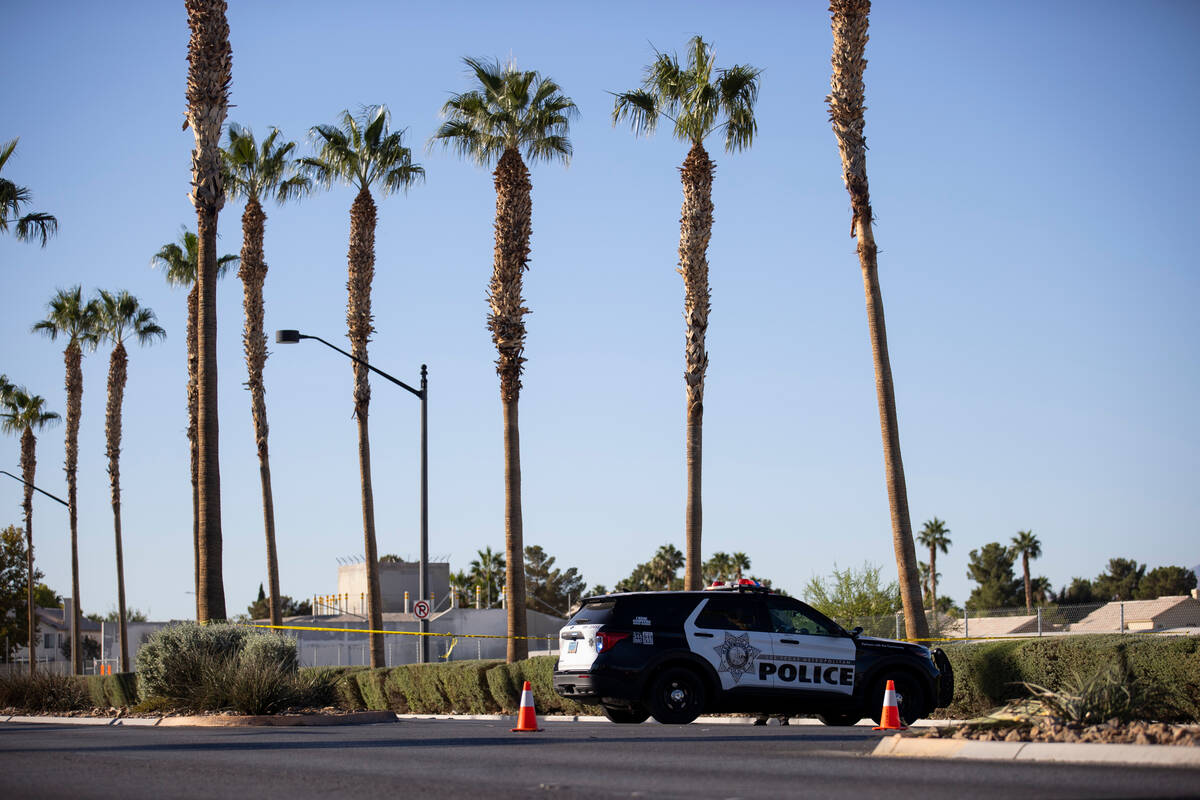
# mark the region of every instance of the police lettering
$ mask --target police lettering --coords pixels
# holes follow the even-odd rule
[[[823,667],[815,665],[785,663],[778,666],[771,662],[759,660],[758,679],[765,681],[772,675],[776,675],[779,681],[793,683],[827,684],[831,685],[852,686],[854,681],[854,672],[852,668],[832,666]]]

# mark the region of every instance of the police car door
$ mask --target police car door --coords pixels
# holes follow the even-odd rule
[[[714,592],[711,596],[705,598],[684,623],[685,634],[690,649],[710,662],[719,675],[723,690],[742,688],[770,688],[774,686],[774,676],[763,665],[769,665],[772,652],[772,635],[768,628],[761,597],[744,594],[727,594]]]
[[[780,596],[767,596],[766,604],[771,626],[773,676],[776,688],[783,689],[851,694],[854,690],[856,646],[851,638],[830,627],[796,600]]]

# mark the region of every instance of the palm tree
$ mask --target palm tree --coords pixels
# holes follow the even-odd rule
[[[739,581],[742,579],[744,571],[749,570],[751,566],[750,558],[743,552],[734,552],[731,557],[733,566],[735,573],[735,579]]]
[[[857,247],[865,291],[869,332],[873,356],[893,541],[908,638],[928,637],[928,624],[922,607],[919,575],[911,525],[899,438],[895,396],[887,344],[884,311],[878,274],[877,251],[873,235],[869,188],[865,166],[864,107],[863,78],[870,0],[831,0],[833,41],[831,92],[827,99],[843,167],[843,175],[853,210],[851,235],[857,237]]]
[[[477,585],[482,585],[485,589],[484,608],[492,608],[495,601],[499,599],[492,596],[492,591],[496,584],[505,582],[506,566],[505,557],[495,552],[489,546],[482,550],[477,551],[477,558],[472,560],[469,565],[471,578],[475,580]]]
[[[713,50],[699,35],[689,41],[686,69],[675,54],[656,53],[656,59],[646,67],[642,89],[616,94],[613,115],[614,126],[623,120],[630,121],[635,134],[652,135],[661,116],[673,122],[675,138],[691,145],[681,169],[684,199],[682,208],[678,271],[684,282],[687,494],[685,518],[685,590],[701,589],[702,479],[702,435],[704,383],[708,360],[705,341],[710,310],[707,252],[713,221],[712,185],[715,166],[702,143],[708,135],[723,128],[726,152],[733,153],[751,146],[757,127],[753,112],[758,93],[760,70],[746,64],[716,70]]]
[[[199,251],[199,237],[186,229],[181,232],[178,242],[165,244],[151,259],[152,265],[162,267],[168,285],[190,288],[187,300],[188,311],[185,331],[188,374],[187,396],[188,414],[187,438],[189,442],[193,516],[194,572],[194,589],[197,606],[197,618],[200,619],[200,585],[199,464],[198,411],[198,348],[197,325],[199,299],[197,279]],[[217,279],[223,277],[232,265],[238,264],[239,256],[227,254],[217,259]]]
[[[935,516],[933,519],[926,521],[916,540],[924,547],[928,547],[930,551],[929,573],[930,583],[929,595],[936,628],[937,600],[936,588],[937,584],[936,555],[939,550],[943,553],[948,553],[948,546],[952,543],[949,535],[951,531],[946,527],[946,523]]]
[[[368,416],[370,394],[367,344],[373,331],[371,304],[371,287],[374,274],[376,206],[371,193],[373,186],[384,195],[403,190],[424,177],[424,168],[413,162],[410,149],[402,144],[403,131],[389,131],[390,115],[385,105],[363,107],[357,118],[348,111],[341,112],[340,126],[318,125],[310,130],[318,149],[317,157],[303,158],[300,163],[313,180],[328,188],[335,182],[344,183],[358,190],[350,210],[350,234],[348,258],[348,330],[354,364],[354,409],[358,430],[360,478],[364,526],[364,540],[368,579],[368,613],[371,630],[382,629],[382,602],[379,581],[370,459]],[[372,667],[381,667],[386,665],[383,635],[371,634]]]
[[[1013,554],[1021,554],[1023,571],[1027,613],[1032,613],[1033,593],[1033,587],[1030,576],[1029,564],[1030,560],[1039,558],[1041,554],[1041,547],[1040,542],[1031,530],[1018,532],[1012,539],[1013,544],[1012,548]]]
[[[32,526],[33,514],[32,498],[36,467],[36,438],[33,431],[42,429],[60,419],[57,413],[46,411],[44,397],[29,394],[24,387],[16,387],[9,384],[0,393],[3,411],[0,415],[0,431],[19,435],[21,444],[20,457],[23,479],[25,484],[23,506],[24,510],[27,552],[27,577],[29,675],[34,676],[36,667],[36,610],[34,602],[34,585],[35,581]]]
[[[65,456],[71,548],[73,615],[71,622],[71,649],[74,674],[82,674],[82,654],[79,631],[82,617],[81,613],[78,554],[77,495],[78,444],[83,384],[81,364],[83,347],[94,350],[98,340],[98,309],[95,301],[84,301],[80,285],[70,289],[57,291],[48,304],[47,318],[34,324],[32,330],[46,335],[53,341],[61,334],[67,342],[64,352],[67,401]]]
[[[199,585],[197,593],[199,623],[226,618],[222,568],[222,545],[218,435],[216,285],[218,274],[216,246],[218,214],[224,202],[220,146],[221,130],[227,113],[232,61],[225,0],[185,0],[189,29],[186,127],[191,126],[197,143],[192,155],[192,190],[190,198],[197,211],[198,257],[197,262],[197,409]]]
[[[493,173],[496,203],[493,273],[490,285],[488,326],[498,353],[497,368],[503,412],[505,459],[505,549],[507,564],[523,564],[523,528],[518,408],[526,331],[523,318],[529,311],[522,296],[523,273],[529,266],[532,209],[530,174],[524,161],[569,161],[572,150],[568,135],[570,120],[578,114],[575,104],[552,79],[508,65],[465,57],[464,62],[478,85],[468,91],[452,95],[441,110],[445,120],[431,139],[486,167],[496,166]],[[506,580],[508,645],[507,660],[510,664],[527,656],[526,590],[523,569],[509,569]]]
[[[111,501],[113,510],[118,591],[118,616],[120,647],[120,672],[131,672],[126,626],[127,619],[125,597],[120,499],[120,457],[122,430],[122,406],[127,377],[128,358],[124,340],[128,337],[140,345],[147,345],[165,337],[165,330],[157,324],[156,317],[151,309],[141,306],[137,298],[125,291],[114,294],[101,289],[99,293],[99,331],[112,346],[107,388],[108,398],[106,413],[106,446],[111,487]]]
[[[263,374],[267,353],[263,322],[264,312],[263,289],[267,268],[263,255],[264,229],[266,218],[261,202],[264,197],[282,203],[302,195],[310,189],[312,181],[297,172],[297,162],[289,157],[295,146],[295,142],[279,141],[280,132],[273,127],[259,148],[250,129],[230,124],[228,147],[222,151],[226,173],[226,187],[231,197],[245,197],[246,203],[242,218],[243,242],[239,274],[244,286],[245,327],[243,337],[260,474],[267,553],[270,619],[272,625],[282,625],[278,565],[275,536],[274,513],[268,450],[268,431]]]
[[[53,215],[43,212],[33,212],[22,215],[22,209],[32,198],[30,190],[5,178],[0,178],[0,232],[7,232],[10,222],[15,223],[15,236],[20,241],[40,238],[42,247],[45,247],[49,237],[57,232],[57,220]],[[19,139],[13,139],[0,146],[0,171],[14,152]]]

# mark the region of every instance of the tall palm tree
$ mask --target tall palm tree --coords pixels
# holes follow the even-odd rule
[[[243,280],[245,323],[243,337],[259,466],[267,551],[270,620],[272,625],[282,625],[282,615],[268,446],[268,431],[263,374],[267,353],[263,321],[264,314],[263,289],[267,268],[263,255],[264,229],[266,218],[261,202],[265,198],[282,203],[305,194],[311,187],[311,180],[297,172],[297,162],[289,156],[295,148],[295,142],[279,141],[280,132],[273,127],[261,146],[257,145],[252,131],[235,124],[229,126],[227,148],[222,151],[226,173],[226,187],[230,197],[245,197],[246,203],[242,218],[243,238],[239,276]]]
[[[374,275],[376,211],[372,187],[384,195],[404,190],[424,177],[424,168],[412,161],[411,150],[402,143],[403,131],[389,131],[390,115],[385,105],[363,107],[357,117],[344,110],[339,125],[317,125],[310,130],[319,151],[316,156],[302,159],[301,164],[312,179],[327,188],[338,181],[358,190],[350,210],[350,230],[348,260],[348,331],[352,356],[369,364],[367,345],[372,333],[371,288]],[[364,527],[364,542],[368,580],[368,614],[371,630],[382,629],[382,600],[380,592],[370,460],[368,417],[370,395],[369,370],[357,361],[353,364],[354,382],[354,410],[358,429],[360,480]],[[373,668],[386,665],[383,635],[371,634],[371,659]]]
[[[504,580],[506,569],[506,557],[494,552],[489,545],[485,549],[477,551],[477,558],[470,561],[470,576],[476,581],[476,585],[482,585],[485,589],[485,608],[492,608],[499,598],[493,597],[493,588]]]
[[[523,318],[529,311],[522,296],[523,272],[528,269],[532,210],[530,173],[524,161],[569,161],[572,149],[569,137],[569,121],[578,114],[576,105],[551,78],[507,64],[465,57],[464,61],[476,85],[466,92],[452,95],[441,110],[445,120],[431,139],[486,167],[496,166],[493,173],[496,202],[493,273],[490,285],[488,326],[497,349],[503,417],[505,457],[505,556],[509,565],[523,564],[523,533],[519,425],[519,395],[526,331]],[[526,590],[523,570],[512,568],[506,575],[508,663],[527,657],[526,635]]]
[[[188,375],[187,396],[188,418],[187,436],[189,443],[193,514],[192,519],[194,554],[194,589],[197,606],[197,618],[200,619],[200,555],[198,397],[198,339],[197,335],[198,295],[197,277],[199,252],[199,237],[186,229],[181,232],[178,242],[165,244],[151,259],[152,265],[162,268],[167,282],[170,286],[190,288],[187,300],[187,318],[185,331]],[[240,260],[237,255],[227,254],[217,259],[217,279],[222,277]]]
[[[220,150],[220,135],[227,112],[232,60],[225,0],[185,0],[189,28],[186,126],[191,126],[197,143],[192,155],[192,190],[190,198],[197,212],[198,255],[197,284],[197,428],[200,577],[198,594],[198,621],[223,620],[226,616],[222,569],[222,544],[218,437],[216,284],[217,280],[216,244],[218,215],[225,201]]]
[[[108,397],[106,412],[106,446],[111,487],[111,503],[113,508],[118,592],[118,614],[121,672],[131,672],[126,626],[127,619],[125,595],[120,496],[120,456],[122,432],[122,406],[127,377],[128,356],[124,341],[128,338],[140,345],[148,345],[166,336],[165,330],[157,324],[156,316],[150,308],[140,306],[138,299],[124,290],[116,294],[101,290],[99,294],[99,330],[112,347],[107,387]]]
[[[65,456],[71,548],[72,586],[71,654],[74,674],[82,674],[82,651],[80,645],[81,608],[79,583],[77,489],[78,443],[83,383],[81,364],[83,347],[94,350],[98,340],[98,307],[94,301],[84,300],[80,285],[69,289],[59,289],[49,302],[47,317],[33,325],[32,330],[56,340],[60,334],[67,340],[64,352],[67,402]]]
[[[1041,557],[1041,543],[1031,530],[1018,532],[1012,539],[1013,544],[1012,551],[1021,555],[1022,562],[1027,613],[1032,613],[1033,595],[1033,587],[1030,576],[1029,561]]]
[[[877,251],[872,229],[872,217],[865,161],[866,157],[863,78],[870,0],[831,0],[833,43],[831,93],[827,98],[843,167],[843,175],[853,210],[851,235],[857,237],[857,248],[864,285],[870,339],[874,365],[894,549],[908,638],[928,638],[928,624],[922,607],[919,574],[911,525],[899,438],[896,404],[887,343],[883,303],[878,275]]]
[[[60,420],[59,414],[45,410],[45,400],[40,396],[31,394],[23,387],[16,387],[9,384],[0,394],[0,430],[20,436],[20,459],[25,486],[23,503],[27,551],[27,587],[29,674],[34,676],[36,668],[36,610],[34,602],[34,584],[35,580],[32,530],[33,512],[32,499],[36,468],[36,438],[34,432]]]
[[[947,553],[951,540],[949,536],[951,532],[944,521],[936,517],[925,522],[917,537],[917,541],[924,547],[928,547],[930,551],[929,571],[931,607],[936,628],[937,600],[937,584],[936,555],[939,550],[943,553]]]
[[[6,178],[0,178],[0,232],[7,232],[10,222],[15,224],[14,234],[19,241],[39,239],[44,248],[49,238],[57,232],[57,220],[53,215],[43,212],[21,213],[23,208],[33,198],[28,188],[17,185]],[[12,155],[19,139],[13,139],[0,146],[0,172]]]
[[[652,135],[661,116],[674,124],[674,137],[691,145],[681,169],[684,199],[682,208],[678,271],[684,280],[687,498],[685,516],[685,590],[701,589],[702,480],[702,437],[704,382],[708,363],[706,339],[710,309],[707,252],[713,221],[712,185],[715,166],[702,143],[709,134],[724,128],[725,152],[733,153],[750,147],[758,127],[753,114],[758,92],[760,70],[744,64],[717,70],[712,48],[698,35],[689,40],[686,68],[674,54],[657,53],[654,61],[646,67],[642,88],[615,95],[613,125],[628,119],[635,134]]]

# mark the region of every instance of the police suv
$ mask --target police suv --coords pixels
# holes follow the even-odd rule
[[[862,636],[860,628],[850,632],[801,601],[769,592],[755,582],[744,579],[737,584],[717,584],[705,590],[618,593],[587,598],[560,633],[560,654],[554,677],[555,691],[566,698],[601,704],[609,719],[617,723],[641,723],[651,716],[660,723],[687,724],[704,712],[739,712],[794,715],[815,714],[827,725],[850,725],[867,716],[879,721],[887,679],[894,680],[900,717],[908,724],[949,703],[953,693],[953,673],[943,651],[903,642]]]

